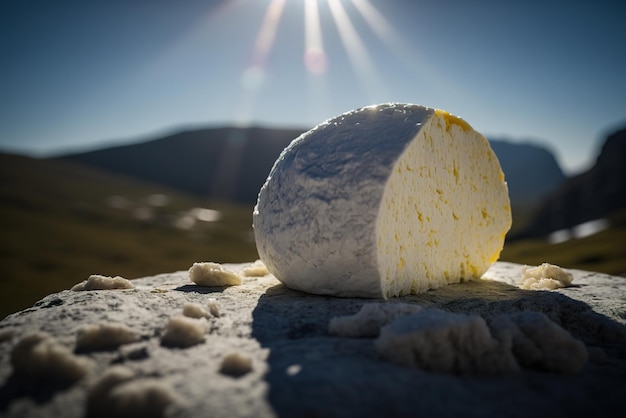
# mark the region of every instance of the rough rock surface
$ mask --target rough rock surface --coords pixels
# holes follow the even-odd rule
[[[459,313],[478,314],[488,321],[502,314],[537,310],[585,343],[591,357],[581,373],[571,375],[527,370],[502,376],[428,372],[391,363],[378,356],[372,338],[352,338],[329,335],[328,329],[331,318],[355,314],[365,304],[379,301],[318,296],[290,290],[271,276],[243,277],[241,287],[202,287],[191,282],[186,271],[133,280],[135,288],[76,292],[69,290],[47,296],[29,309],[10,315],[0,322],[0,415],[8,417],[73,417],[94,416],[86,406],[93,403],[94,386],[116,365],[123,365],[137,385],[147,381],[152,384],[143,393],[156,387],[169,396],[160,398],[177,400],[156,411],[166,416],[187,417],[292,417],[422,416],[497,417],[620,416],[623,411],[626,376],[626,278],[573,270],[574,285],[553,291],[522,290],[516,286],[521,278],[521,265],[498,262],[487,272],[485,280],[453,285],[416,295],[392,299],[387,303],[412,303]],[[121,323],[138,334],[140,340],[108,350],[75,354],[94,363],[87,375],[73,384],[33,381],[14,372],[9,358],[20,337],[33,332],[46,332],[68,350],[75,351],[78,330],[88,324]],[[160,343],[169,318],[181,314],[185,303],[198,303],[206,307],[210,302],[218,304],[220,316],[208,318],[205,341],[187,348],[173,348]],[[235,352],[252,360],[249,372],[238,377],[219,372],[225,357]],[[224,265],[238,273],[251,264]],[[130,392],[128,414],[132,412],[134,395]]]

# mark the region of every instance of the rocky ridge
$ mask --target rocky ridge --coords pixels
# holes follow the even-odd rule
[[[626,209],[626,165],[624,161],[626,157],[626,128],[617,131],[608,136],[601,150],[593,167],[583,173],[568,179],[546,196],[525,232],[515,238],[522,238],[534,236],[544,236],[551,232],[569,228],[587,222],[605,218],[618,212]]]

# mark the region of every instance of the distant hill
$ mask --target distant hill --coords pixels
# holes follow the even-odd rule
[[[94,166],[111,171],[158,183],[200,196],[224,199],[247,204],[254,204],[258,193],[280,151],[305,130],[270,129],[257,127],[245,128],[224,127],[183,132],[143,143],[115,147],[84,153],[66,155],[60,158]],[[490,140],[491,144],[500,161],[508,183],[513,207],[527,210],[534,207],[543,196],[563,181],[565,177],[554,156],[546,148],[528,143],[514,143],[501,140]]]
[[[119,275],[130,278],[187,269],[196,261],[239,262],[254,260],[257,256],[251,229],[253,208],[200,199],[169,188],[67,161],[44,160],[0,153],[0,264],[0,320],[8,313],[26,308],[45,295],[65,289],[87,278],[90,274]],[[210,210],[214,218],[209,222],[203,214]]]
[[[525,143],[514,143],[506,140],[490,139],[490,143],[500,162],[508,184],[510,197],[515,206],[522,207],[535,207],[541,198],[561,184],[566,178],[554,155],[547,148],[529,142]]]
[[[264,182],[275,160],[285,146],[305,130],[224,127],[224,128],[203,129],[186,131],[142,143],[113,147],[89,152],[66,155],[61,158],[164,185],[204,198],[208,197],[249,204],[254,203],[260,188]]]
[[[521,234],[519,238],[545,236],[551,232],[572,227],[589,221],[608,217],[626,208],[626,127],[608,136],[594,165],[590,170],[569,179],[547,196],[539,208],[535,216],[526,230]]]

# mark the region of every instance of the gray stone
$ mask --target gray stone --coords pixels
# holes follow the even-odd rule
[[[325,297],[289,290],[272,277],[242,277],[243,285],[228,287],[202,287],[191,282],[186,271],[133,280],[135,288],[73,292],[68,290],[47,296],[33,307],[6,317],[0,324],[0,415],[8,417],[83,417],[87,412],[89,397],[102,375],[118,364],[127,368],[138,382],[150,381],[177,400],[161,409],[166,416],[261,417],[453,416],[474,417],[621,416],[626,378],[626,278],[573,270],[574,281],[571,287],[550,291],[522,290],[515,286],[521,277],[521,265],[497,262],[486,275],[488,279],[453,285],[419,294],[390,300],[386,303],[412,303],[453,312],[480,315],[488,322],[503,314],[530,311],[541,312],[585,344],[591,356],[581,372],[573,375],[526,370],[501,376],[470,374],[436,373],[390,363],[377,354],[373,338],[352,338],[330,335],[328,329],[331,318],[356,314],[365,303],[380,302],[367,299]],[[28,381],[14,373],[10,362],[11,352],[21,337],[33,332],[45,332],[69,350],[75,351],[77,331],[87,324],[122,323],[137,334],[137,341],[108,350],[75,354],[94,363],[87,376],[68,386]],[[220,316],[208,318],[205,341],[187,348],[171,348],[160,343],[169,318],[181,314],[185,303],[198,303],[205,306],[213,299],[219,306]],[[253,364],[249,372],[239,378],[219,373],[225,356],[234,352],[250,358]],[[224,265],[239,274],[250,263]]]

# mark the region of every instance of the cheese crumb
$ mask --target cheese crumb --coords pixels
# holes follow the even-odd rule
[[[477,373],[502,373],[518,371],[519,367],[509,348],[494,339],[484,319],[477,315],[468,315],[451,313],[437,309],[426,309],[417,313],[400,317],[381,329],[379,338],[375,342],[376,349],[384,358],[399,364],[436,372]]]
[[[109,369],[96,383],[89,391],[87,405],[88,417],[164,417],[168,408],[183,405],[183,400],[171,387],[163,381],[152,378],[142,378],[134,380],[134,373],[128,368],[121,366],[116,366]]]
[[[237,352],[234,352],[227,355],[223,358],[221,366],[220,371],[223,374],[234,377],[240,377],[252,371],[252,360],[249,356],[241,354]]]
[[[107,417],[163,417],[170,406],[183,404],[182,398],[175,392],[171,386],[162,381],[152,378],[145,378],[122,384],[114,388],[108,395],[110,408]]]
[[[512,344],[512,351],[521,366],[528,368],[533,368],[562,373],[579,373],[588,361],[588,353],[586,347],[583,343],[571,336],[568,332],[552,321],[545,314],[538,312],[520,312],[496,317],[491,324],[494,335],[501,340],[510,340]]]
[[[302,370],[302,366],[299,364],[293,364],[289,366],[288,366],[286,370],[286,374],[291,377],[295,376],[301,372]]]
[[[209,311],[214,317],[220,317],[220,313],[219,306],[216,300],[214,299],[210,299],[208,303]]]
[[[522,278],[520,288],[528,290],[553,290],[565,287],[570,286],[573,281],[573,275],[561,267],[547,263],[544,263],[537,267],[523,266],[522,269]]]
[[[69,290],[76,291],[104,290],[119,289],[131,289],[135,288],[131,281],[120,276],[113,277],[94,274],[90,276],[87,280],[77,284]]]
[[[220,317],[219,308],[216,299],[210,299],[206,307],[198,303],[190,302],[184,304],[183,309],[183,315],[192,318],[204,318],[209,319],[212,317]]]
[[[114,387],[131,380],[135,377],[135,373],[127,367],[123,366],[113,366],[105,372],[89,390],[87,397],[87,409],[90,413],[91,417],[93,413],[97,413],[97,416],[104,416],[104,412],[102,408],[107,406],[108,400],[106,399],[108,395]]]
[[[165,346],[185,348],[204,342],[205,338],[204,336],[207,330],[207,323],[205,318],[198,319],[190,318],[180,315],[171,317],[166,327],[164,335],[162,336],[161,343]]]
[[[379,338],[374,343],[380,355],[390,361],[404,365],[437,372],[474,373],[506,373],[519,371],[523,368],[537,369],[551,372],[572,374],[580,372],[586,364],[589,356],[586,346],[541,312],[520,312],[500,315],[491,320],[489,324],[480,316],[451,313],[437,309],[425,309],[416,313],[399,317],[381,329]]]
[[[368,303],[363,305],[359,312],[353,315],[332,318],[329,325],[329,334],[346,337],[378,337],[381,327],[401,316],[418,312],[422,307],[418,305],[405,303],[383,303]]]
[[[198,303],[189,302],[184,304],[183,309],[183,315],[187,317],[194,318],[205,318],[209,319],[212,315],[205,307]]]
[[[121,324],[94,324],[84,326],[78,331],[76,341],[76,349],[78,352],[101,351],[112,350],[117,348],[121,345],[132,343],[139,340],[138,335],[132,330],[126,326]]]
[[[68,349],[60,344],[48,334],[40,332],[33,332],[22,337],[11,351],[11,362],[15,374],[25,376],[35,380],[52,381],[66,383],[73,383],[85,376],[92,367],[92,363],[87,359],[76,356]]]
[[[265,276],[270,274],[267,268],[264,263],[260,260],[256,260],[255,262],[248,266],[243,269],[242,274],[247,277],[258,277]]]
[[[228,286],[241,285],[242,281],[240,277],[235,273],[225,268],[221,264],[210,262],[203,262],[201,263],[194,263],[189,272],[190,280],[201,286],[213,287],[214,286]]]

